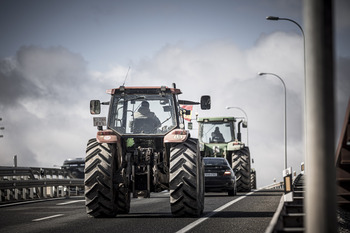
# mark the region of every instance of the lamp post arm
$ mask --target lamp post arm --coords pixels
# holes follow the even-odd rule
[[[284,122],[285,120],[284,129],[284,136],[285,150],[284,167],[286,170],[287,168],[287,96],[286,87],[285,83],[283,79],[277,75],[273,73],[259,73],[257,74],[261,76],[264,75],[271,75],[276,77],[282,82],[284,90]]]
[[[284,20],[289,21],[297,25],[301,31],[303,35],[304,38],[304,35],[305,37],[304,32],[301,26],[300,25],[300,24],[293,20],[288,18],[279,18],[279,20]]]

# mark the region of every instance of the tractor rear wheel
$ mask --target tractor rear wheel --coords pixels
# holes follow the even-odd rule
[[[250,155],[249,148],[245,147],[241,149],[233,152],[232,157],[232,169],[234,170],[237,180],[237,191],[246,192],[250,192],[251,190],[251,178],[250,173],[251,169],[250,162]]]
[[[99,143],[94,139],[90,139],[87,144],[85,164],[85,200],[86,210],[88,214],[94,217],[115,217],[117,213],[128,213],[130,206],[130,193],[123,183],[118,184],[113,181],[120,180],[118,176],[122,175],[117,173],[118,164],[113,152],[116,148],[114,144]]]
[[[198,141],[190,138],[186,142],[182,143],[176,144],[170,148],[170,201],[172,214],[175,216],[199,216],[203,213],[204,205],[204,163],[198,147]]]

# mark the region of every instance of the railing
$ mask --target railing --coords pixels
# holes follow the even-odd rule
[[[84,183],[83,179],[71,179],[65,170],[56,168],[14,167],[4,167],[0,166],[0,203],[4,203],[28,200],[61,197],[68,197],[74,193],[77,195],[84,190]]]
[[[304,197],[304,174],[303,172],[297,176],[293,180],[293,202],[286,202],[284,196],[281,197],[280,203],[272,219],[271,220],[269,225],[265,231],[265,233],[286,232],[305,232],[304,225],[304,217],[305,213],[303,212],[304,208],[303,209]]]
[[[275,182],[272,184],[259,188],[260,189],[283,189],[281,190],[285,189],[283,180],[282,182]],[[294,183],[296,179],[300,176],[300,174],[297,176],[295,171],[294,171],[292,179],[292,183]],[[304,174],[304,162],[302,162],[301,165],[301,170],[302,170],[301,174]]]
[[[284,189],[284,182],[279,182],[265,186],[259,189]]]

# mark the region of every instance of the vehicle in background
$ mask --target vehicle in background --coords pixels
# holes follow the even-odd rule
[[[241,126],[246,129],[247,125],[247,121],[241,120],[236,124],[236,117],[203,117],[196,119],[199,125],[198,130],[198,137],[200,145],[201,155],[204,157],[219,157],[226,158],[235,173],[237,180],[237,190],[240,192],[249,192],[253,189],[256,189],[256,172],[251,169],[251,158],[249,148],[241,139]],[[236,127],[239,129],[236,135]]]
[[[205,179],[205,192],[228,192],[228,196],[234,196],[237,192],[236,179],[235,174],[228,162],[225,158],[219,157],[204,157]]]
[[[61,169],[66,170],[70,178],[84,179],[84,175],[85,159],[83,158],[76,158],[72,159],[69,159],[65,160]]]

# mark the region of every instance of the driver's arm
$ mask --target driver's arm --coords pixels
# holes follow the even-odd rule
[[[154,119],[156,127],[159,128],[161,125],[161,123],[159,119],[154,115]]]

